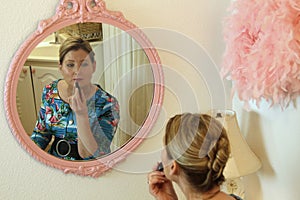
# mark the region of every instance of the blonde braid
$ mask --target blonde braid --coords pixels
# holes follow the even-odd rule
[[[177,115],[170,119],[167,125],[164,141],[169,157],[175,160],[183,170],[188,181],[197,189],[202,192],[210,189],[216,185],[220,185],[224,180],[223,171],[230,154],[229,142],[225,130],[217,120],[205,114],[196,114],[186,113],[181,115]]]

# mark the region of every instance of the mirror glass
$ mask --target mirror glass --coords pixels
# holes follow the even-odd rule
[[[140,144],[150,131],[159,113],[163,98],[163,77],[160,59],[157,52],[145,34],[132,23],[126,19],[120,11],[108,11],[103,0],[83,0],[79,2],[75,0],[61,0],[53,17],[40,21],[36,31],[20,46],[13,59],[8,73],[5,88],[5,104],[7,119],[14,135],[21,144],[33,157],[47,165],[62,170],[66,173],[72,173],[84,176],[97,177],[124,159]],[[78,99],[82,99],[82,93],[87,96],[86,103],[95,109],[88,109],[88,125],[81,130],[93,129],[91,119],[95,119],[95,124],[101,127],[111,127],[103,128],[101,133],[111,139],[106,143],[109,150],[105,152],[97,149],[98,154],[94,154],[88,159],[79,160],[67,158],[71,143],[64,137],[58,141],[55,140],[55,131],[61,125],[68,124],[65,132],[72,132],[72,129],[80,128],[75,119],[66,118],[61,124],[59,120],[68,105],[73,105],[73,100],[77,100],[77,110],[80,106]],[[85,52],[86,58],[79,60],[79,75],[87,61],[90,71],[91,95],[89,96],[84,93],[86,91],[78,78],[74,81],[72,95],[77,97],[77,99],[64,96],[61,83],[66,83],[66,73],[64,69],[64,62],[59,61],[59,48],[64,41],[73,36],[78,36],[89,42],[95,55],[93,58]],[[39,124],[42,115],[49,121],[54,123],[47,128],[51,133],[44,148],[32,139],[32,135],[37,128],[42,131],[47,129]],[[100,97],[105,97],[105,104],[99,109],[95,104],[99,103],[95,97],[99,89],[103,92]],[[96,113],[100,110],[108,109],[111,104],[115,112],[99,117]],[[53,103],[53,108],[49,109],[42,98],[47,96],[47,102]],[[85,142],[92,140],[78,138],[78,148],[80,143],[84,146]],[[59,156],[50,153],[52,147],[58,152]],[[112,129],[112,135],[107,136],[108,132],[104,130]],[[110,120],[102,120],[108,116],[115,116]],[[58,98],[61,98],[61,104],[55,104]],[[81,57],[76,54],[73,61]],[[56,82],[56,93],[52,87]],[[61,110],[54,116],[54,111]],[[40,114],[42,109],[46,116]],[[74,135],[75,140],[78,135]]]
[[[92,77],[91,83],[97,85],[117,99],[119,106],[119,118],[117,126],[110,144],[109,150],[103,156],[118,149],[129,141],[137,132],[143,124],[149,113],[153,98],[154,86],[154,81],[151,66],[148,58],[144,51],[135,39],[124,31],[114,26],[107,24],[89,22],[69,25],[50,34],[32,50],[23,67],[18,82],[16,100],[17,101],[19,118],[29,138],[32,134],[34,129],[38,131],[39,121],[46,116],[39,116],[41,106],[47,107],[41,104],[42,100],[42,95],[44,87],[50,87],[50,83],[63,79],[59,66],[59,48],[66,39],[73,36],[78,36],[89,42],[92,47],[95,54],[96,69]],[[57,115],[51,114],[49,118],[55,117],[54,122],[48,121],[49,125],[56,126],[58,130],[53,132],[51,139],[47,145],[44,150],[61,158],[66,159],[71,158],[63,153],[56,154],[56,150],[64,147],[63,143],[59,143],[55,140],[62,138],[66,139],[67,132],[62,135],[60,129],[67,130],[67,126],[75,126],[74,119],[69,116],[57,116],[61,113],[59,108]],[[69,108],[67,103],[62,105],[58,102],[48,107],[60,107]],[[58,92],[58,96],[54,98],[57,101],[62,101]],[[44,139],[40,142],[32,138],[40,146]],[[63,123],[68,117],[69,123]],[[51,131],[47,128],[43,133]]]

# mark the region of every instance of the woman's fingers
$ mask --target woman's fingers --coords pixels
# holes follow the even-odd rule
[[[80,99],[82,100],[82,94],[81,90],[79,86],[79,83],[77,82],[75,82],[75,90],[76,92],[76,89]]]
[[[86,109],[86,104],[85,100],[84,95],[80,96],[79,90],[80,89],[76,88],[75,87],[73,96],[70,97],[69,102],[70,105],[73,111],[78,112],[85,111]]]
[[[156,184],[165,182],[167,180],[166,177],[165,177],[163,172],[157,171],[152,171],[154,172],[150,172],[148,175],[148,184]]]
[[[77,103],[82,102],[83,102],[83,96],[79,90],[81,90],[79,88],[75,88],[74,94],[73,97],[79,102]]]

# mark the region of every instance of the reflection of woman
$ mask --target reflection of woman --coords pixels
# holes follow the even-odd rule
[[[162,153],[162,157],[163,171],[153,171],[148,174],[148,180],[150,193],[159,200],[166,199],[178,199],[172,184],[172,180],[179,186],[188,200],[196,199],[223,200],[240,200],[240,198],[234,195],[228,195],[220,190],[220,185],[224,182],[223,170],[228,159],[230,152],[229,141],[225,130],[219,122],[208,115],[186,113],[181,115],[177,115],[170,119],[167,125],[164,140],[164,149]]]
[[[119,118],[119,109],[117,100],[111,95],[103,90],[99,85],[92,85],[91,79],[96,67],[96,63],[94,59],[94,53],[89,43],[78,37],[70,37],[64,41],[59,50],[59,69],[64,79],[54,81],[44,88],[42,96],[42,101],[38,119],[32,134],[31,138],[37,145],[43,149],[49,148],[48,152],[54,156],[70,160],[92,159],[101,156],[110,152],[110,145],[118,124]]]

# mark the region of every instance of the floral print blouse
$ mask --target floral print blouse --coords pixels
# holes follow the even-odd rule
[[[69,143],[69,144],[77,146],[78,139],[75,113],[71,109],[69,104],[61,99],[58,92],[57,85],[60,80],[57,80],[44,87],[42,94],[42,100],[40,109],[35,127],[31,136],[31,140],[35,142],[41,149],[46,149],[53,136],[56,138],[63,139]],[[119,120],[119,105],[115,97],[106,92],[97,84],[98,89],[93,96],[87,100],[89,122],[94,137],[98,144],[98,149],[92,158],[98,157],[110,153],[110,145],[117,127]],[[48,152],[54,156],[69,160],[76,160],[76,158],[68,157],[62,157],[59,155],[51,148]]]

